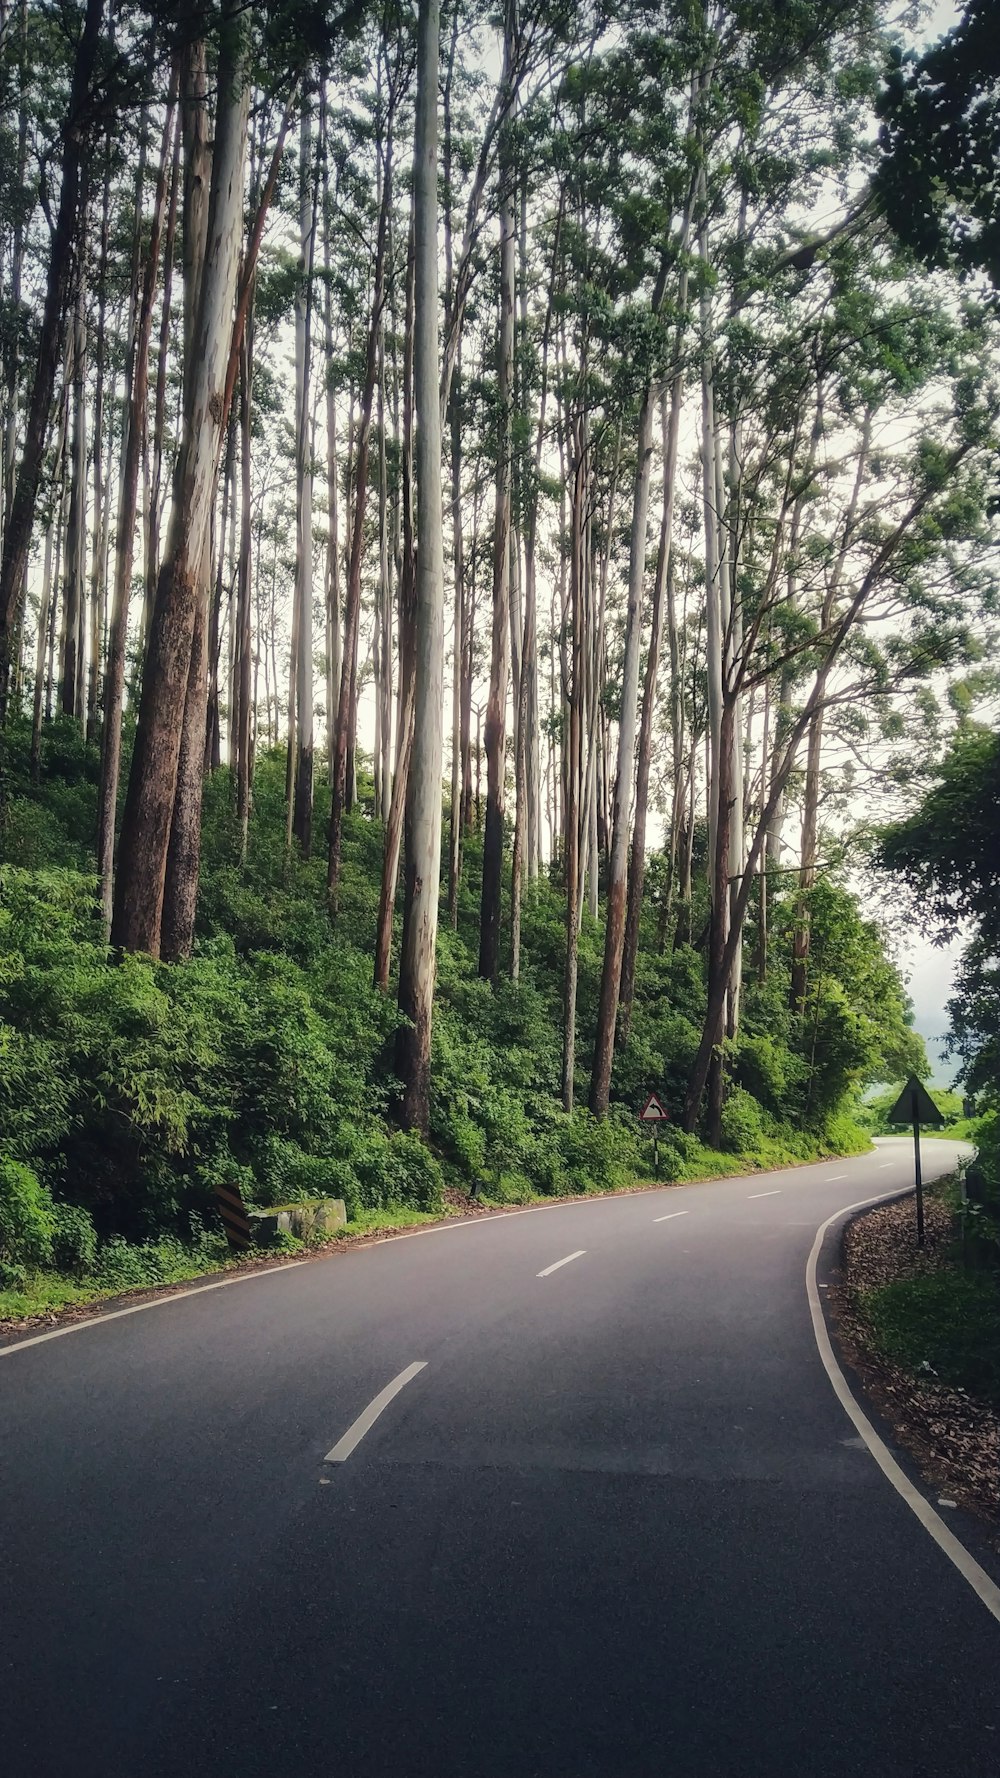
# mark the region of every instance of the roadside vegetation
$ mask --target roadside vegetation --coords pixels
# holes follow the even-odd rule
[[[912,1198],[881,1205],[854,1219],[844,1235],[843,1284],[836,1305],[840,1335],[875,1402],[932,1481],[949,1496],[1000,1519],[1000,1224],[964,1195],[959,1174],[931,1186],[925,1200],[926,1246],[916,1249]]]
[[[478,978],[478,843],[470,839],[456,929],[440,933],[430,1138],[397,1127],[393,1040],[401,1018],[394,1001],[372,986],[370,948],[377,912],[382,833],[362,774],[359,809],[346,820],[341,917],[334,932],[326,913],[322,865],[286,851],[281,758],[261,760],[245,865],[224,771],[207,785],[198,944],[190,960],[172,965],[106,948],[89,844],[99,757],[66,722],[55,722],[46,734],[41,783],[32,787],[24,743],[15,747],[0,891],[0,1318],[43,1312],[99,1295],[181,1281],[227,1261],[212,1194],[217,1180],[238,1184],[248,1205],[265,1206],[318,1195],[344,1198],[350,1234],[463,1211],[468,1203],[526,1203],[621,1188],[653,1177],[652,1152],[635,1114],[652,1090],[675,1116],[699,1034],[705,991],[704,951],[663,928],[663,879],[653,864],[646,898],[633,1029],[616,1062],[612,1106],[606,1119],[561,1111],[559,1006],[564,909],[558,885],[541,879],[525,900],[521,980],[492,987]],[[659,1134],[659,1178],[668,1181],[734,1173],[865,1148],[868,1138],[856,1118],[860,1095],[891,1054],[899,1071],[923,1062],[900,983],[873,926],[845,890],[826,883],[813,916],[829,960],[801,1018],[789,1006],[795,907],[774,905],[768,978],[747,983],[743,1029],[731,1048],[721,1150],[671,1124]],[[585,913],[580,938],[580,1026],[591,1029],[600,982],[602,927]],[[590,1057],[580,1046],[581,1094]],[[691,926],[704,918],[697,898]]]
[[[864,799],[922,789],[939,801],[883,845],[926,911],[995,909],[996,670],[997,259],[975,169],[993,164],[995,131],[977,84],[996,37],[979,1],[930,67],[902,56],[891,11],[859,0],[743,4],[385,5],[44,6],[28,0],[0,33],[0,1068],[0,1287],[12,1303],[179,1279],[220,1259],[216,1188],[237,1187],[251,1207],[343,1198],[350,1227],[624,1187],[653,1170],[637,1110],[654,1091],[671,1113],[659,1147],[664,1179],[790,1163],[865,1145],[864,1090],[927,1065],[880,928],[846,886],[859,861],[848,837]],[[996,946],[985,916],[954,1015],[971,1091],[996,1113]]]

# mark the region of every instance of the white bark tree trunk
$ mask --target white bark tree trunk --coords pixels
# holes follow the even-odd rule
[[[444,595],[440,406],[439,402],[437,125],[440,0],[420,0],[418,30],[417,99],[414,156],[415,297],[414,312],[417,502],[417,559],[414,735],[407,794],[407,849],[403,944],[400,965],[399,1006],[410,1022],[400,1033],[399,1073],[403,1084],[403,1120],[407,1127],[426,1131],[429,1118],[430,1068],[442,822]]]

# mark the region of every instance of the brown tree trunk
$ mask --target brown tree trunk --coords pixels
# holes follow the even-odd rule
[[[190,956],[193,944],[200,866],[201,818],[208,691],[208,626],[207,589],[209,578],[208,549],[197,581],[202,590],[196,605],[177,774],[177,783],[165,873],[160,953],[166,961],[180,961]]]
[[[631,531],[628,600],[612,840],[606,910],[605,946],[589,1100],[591,1112],[602,1118],[608,1113],[625,933],[629,828],[640,654],[642,589],[645,572],[646,538],[653,443],[653,420],[657,398],[651,383],[644,390],[639,417]]]
[[[132,393],[124,422],[123,459],[116,546],[115,573],[104,688],[97,842],[102,909],[106,935],[110,933],[112,914],[115,828],[121,752],[121,734],[128,613],[133,565],[140,451],[148,383],[148,366],[159,244],[170,155],[170,139],[175,117],[178,71],[176,62],[172,69],[151,226],[149,246],[137,321],[133,362],[127,374]]]
[[[244,21],[235,0],[227,0],[222,22],[217,109],[206,246],[190,360],[190,376],[165,559],[160,572],[143,676],[137,732],[121,839],[112,940],[127,949],[159,955],[167,856],[178,785],[178,768],[196,628],[224,419],[225,379],[231,342],[242,222],[249,92],[244,65]]]
[[[111,144],[106,142],[105,169],[100,239],[96,338],[95,343],[96,379],[94,402],[92,463],[93,481],[93,522],[89,614],[90,639],[86,710],[87,733],[91,732],[98,719],[101,672],[106,622],[107,506],[110,490],[104,474],[105,427],[106,325],[111,192]]]
[[[64,715],[81,718],[86,714],[81,698],[85,672],[86,584],[85,564],[87,500],[86,391],[86,331],[82,277],[74,319],[72,387],[73,424],[71,440],[69,517],[65,548],[64,616],[61,706]]]

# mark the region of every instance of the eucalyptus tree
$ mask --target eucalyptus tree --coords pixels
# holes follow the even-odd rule
[[[420,0],[418,27],[417,102],[414,147],[414,393],[416,428],[417,550],[414,668],[415,700],[413,738],[407,797],[407,842],[403,942],[400,965],[399,1004],[408,1022],[400,1029],[398,1069],[403,1088],[402,1112],[406,1126],[426,1131],[430,1112],[431,1021],[433,1009],[442,822],[444,585],[438,326],[438,85],[440,22],[439,0]]]
[[[378,108],[379,199],[372,267],[372,287],[356,433],[352,523],[342,644],[342,660],[332,770],[332,803],[329,833],[327,885],[331,911],[336,912],[342,853],[343,818],[349,795],[348,763],[357,711],[358,648],[371,432],[388,289],[388,257],[394,186],[394,135],[397,115],[414,70],[411,37],[400,18],[387,9],[383,17],[378,49],[380,98]]]
[[[188,116],[189,145],[185,189],[185,274],[186,328],[184,430],[175,481],[170,530],[159,577],[143,674],[143,687],[121,839],[112,931],[113,943],[159,955],[167,871],[179,777],[186,706],[198,707],[205,668],[203,589],[206,576],[210,520],[223,433],[223,397],[231,347],[242,229],[249,97],[245,24],[237,6],[227,3],[221,20],[214,144],[209,151],[201,73],[205,53],[196,43],[187,51],[190,80],[184,95]],[[191,839],[186,832],[175,836],[185,850]]]
[[[636,444],[629,541],[628,589],[605,924],[605,946],[590,1092],[590,1110],[602,1116],[608,1109],[626,936],[627,887],[641,647],[645,612],[651,602],[652,612],[635,816],[638,849],[644,849],[650,738],[664,594],[668,564],[683,380],[681,348],[686,315],[688,282],[687,243],[695,192],[688,143],[694,124],[692,97],[684,98],[684,77],[690,63],[690,45],[665,31],[632,34],[627,47],[608,67],[614,111],[629,116],[631,129],[619,138],[617,177],[611,188],[625,270],[613,295],[629,299],[620,322],[625,336],[623,357],[634,385]],[[653,466],[655,419],[667,377],[672,385],[663,470],[663,517],[652,601],[646,598],[649,506]],[[674,95],[672,104],[662,104],[664,85]]]

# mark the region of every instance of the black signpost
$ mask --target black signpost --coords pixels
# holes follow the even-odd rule
[[[920,1147],[920,1124],[940,1126],[946,1121],[927,1090],[915,1076],[910,1075],[896,1103],[888,1115],[887,1122],[895,1124],[911,1123],[913,1132],[915,1164],[917,1239],[918,1249],[924,1247],[924,1215]]]

